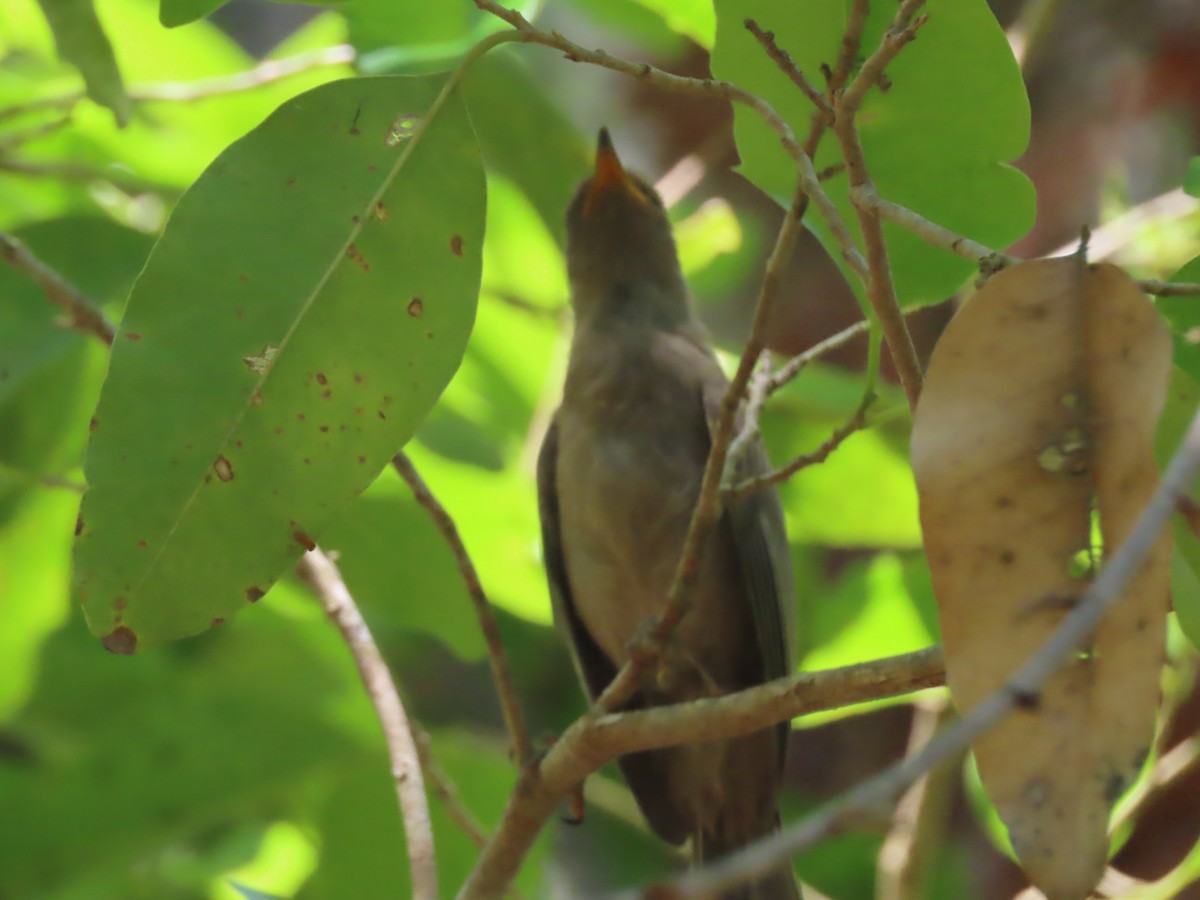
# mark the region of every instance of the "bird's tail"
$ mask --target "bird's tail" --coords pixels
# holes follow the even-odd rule
[[[802,900],[800,889],[795,879],[790,863],[784,862],[780,867],[739,887],[729,890],[721,895],[722,900]],[[720,834],[702,831],[695,836],[693,843],[695,859],[698,864],[712,862],[741,848],[754,839],[741,838],[734,840]],[[778,821],[772,827],[764,830],[763,834],[768,834],[778,829]]]

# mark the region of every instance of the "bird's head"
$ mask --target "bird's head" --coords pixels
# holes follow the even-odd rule
[[[567,211],[567,267],[577,305],[591,297],[618,300],[645,293],[681,294],[684,289],[670,224],[662,200],[651,184],[623,167],[613,147],[606,129],[600,129],[594,173],[580,184]]]

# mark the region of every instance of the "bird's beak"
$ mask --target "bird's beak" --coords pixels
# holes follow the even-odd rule
[[[599,133],[594,174],[584,204],[585,213],[594,207],[600,197],[622,191],[634,199],[641,201],[645,199],[643,193],[627,173],[621,163],[612,144],[607,128],[601,128]]]

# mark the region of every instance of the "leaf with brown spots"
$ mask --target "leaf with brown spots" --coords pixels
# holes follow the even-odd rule
[[[1159,478],[1152,453],[1155,424],[1163,404],[1172,352],[1167,329],[1149,301],[1120,269],[1069,258],[1020,264],[997,275],[954,317],[935,349],[914,422],[912,448],[926,548],[940,613],[949,688],[959,709],[969,710],[995,690],[1045,642],[1087,587],[1100,559],[1122,544]],[[1104,871],[1108,853],[1107,826],[1111,805],[1136,775],[1152,741],[1164,647],[1171,537],[1165,529],[1150,557],[1098,629],[1088,652],[1065,665],[1028,704],[975,743],[981,777],[1008,829],[1014,848],[1034,884],[1053,900],[1087,897]]]
[[[375,477],[428,413],[459,365],[472,327],[479,288],[486,187],[478,146],[460,96],[443,74],[409,77],[381,76],[334,81],[292,98],[225,151],[182,197],[129,295],[120,332],[143,337],[116,342],[96,415],[104,425],[93,435],[84,462],[89,488],[81,507],[87,530],[75,541],[74,585],[88,596],[87,619],[97,637],[112,633],[115,597],[124,597],[121,624],[136,633],[138,649],[204,630],[248,606],[247,584],[264,593]],[[398,109],[414,111],[416,129],[399,148],[383,142]],[[446,242],[452,233],[463,237],[463,259],[447,257]],[[425,298],[418,321],[405,308],[414,295]],[[363,412],[381,408],[387,396],[394,399],[386,420]],[[353,119],[362,136],[346,133]]]

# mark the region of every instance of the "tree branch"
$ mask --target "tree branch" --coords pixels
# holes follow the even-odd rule
[[[100,310],[63,277],[36,257],[23,242],[8,234],[0,232],[0,255],[4,260],[23,273],[41,289],[49,301],[62,308],[66,315],[66,325],[93,335],[111,347],[116,330]]]
[[[459,896],[463,900],[494,897],[505,890],[529,848],[562,796],[606,762],[625,753],[683,743],[731,738],[751,733],[796,716],[938,686],[944,679],[941,648],[934,648],[833,670],[801,673],[726,696],[625,713],[591,714],[579,718],[548,751],[537,766],[526,767],[509,799],[501,820]]]
[[[432,493],[406,454],[401,451],[392,460],[393,467],[408,485],[417,501],[430,515],[451,550],[475,610],[486,643],[492,674],[515,759],[520,766],[526,765],[533,756],[532,746],[523,716],[496,619],[475,568],[452,518]]]
[[[387,746],[404,826],[412,881],[412,896],[421,900],[437,900],[438,892],[433,835],[417,746],[403,706],[387,666],[334,562],[321,549],[314,549],[303,556],[297,566],[297,572],[315,591],[326,613],[337,627],[351,652],[368,695],[380,720]]]
[[[1118,600],[1131,577],[1146,558],[1175,509],[1176,497],[1187,492],[1200,465],[1200,415],[1198,411],[1156,490],[1124,543],[1119,547],[1076,606],[1068,613],[1050,639],[1000,688],[974,708],[955,725],[938,734],[921,751],[858,786],[821,811],[710,866],[690,872],[675,882],[674,889],[683,897],[713,897],[718,892],[768,872],[792,854],[842,830],[861,817],[884,804],[891,804],[907,787],[941,761],[968,748],[973,741],[1018,706],[1037,702],[1044,683],[1069,656],[1084,646],[1108,608]]]

